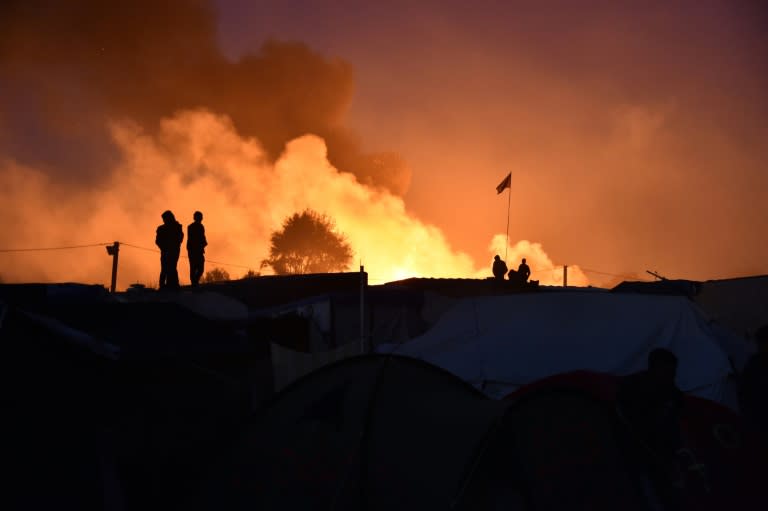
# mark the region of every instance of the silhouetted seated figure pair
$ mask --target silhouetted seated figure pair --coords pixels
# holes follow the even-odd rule
[[[517,270],[512,269],[508,273],[508,277],[509,281],[514,282],[520,284],[525,284],[530,276],[530,269],[526,263],[526,259],[524,257],[520,265],[519,265]]]
[[[628,441],[630,460],[635,469],[646,474],[653,484],[657,494],[669,509],[674,509],[680,506],[680,493],[677,485],[680,481],[681,473],[677,454],[683,446],[680,424],[680,416],[683,404],[683,394],[675,384],[676,371],[678,362],[677,357],[669,350],[660,348],[652,350],[648,357],[648,370],[625,376],[621,381],[616,399],[617,411],[623,422]]]
[[[495,255],[492,267],[492,271],[495,279],[499,281],[503,281],[506,274],[509,281],[522,284],[527,282],[531,272],[530,269],[526,263],[526,259],[524,257],[517,270],[508,270],[505,261],[501,260],[499,255]]]

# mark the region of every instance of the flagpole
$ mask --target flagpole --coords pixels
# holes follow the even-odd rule
[[[509,220],[510,216],[511,196],[511,182],[509,187],[508,185],[508,208],[507,223],[506,232],[505,255],[505,264],[507,261],[508,246],[509,234]]]

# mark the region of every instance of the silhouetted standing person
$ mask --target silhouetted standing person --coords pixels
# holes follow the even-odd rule
[[[180,250],[184,235],[182,225],[175,218],[172,212],[168,210],[162,214],[163,224],[158,227],[156,233],[156,245],[161,249],[161,269],[159,285],[160,289],[179,289],[179,281],[177,269],[177,265],[180,254]]]
[[[501,260],[499,255],[495,255],[492,270],[494,277],[498,280],[503,280],[508,270],[507,266],[505,262]]]
[[[519,279],[523,282],[527,282],[531,272],[529,267],[526,263],[526,259],[524,258],[519,266],[517,271]]]
[[[679,505],[680,496],[674,486],[679,473],[676,462],[676,454],[682,447],[682,435],[680,425],[680,416],[683,404],[683,395],[675,383],[676,372],[678,363],[677,357],[670,351],[662,348],[658,348],[651,351],[648,357],[648,370],[625,376],[620,384],[617,396],[617,408],[632,434],[636,446],[634,460],[640,468],[647,470],[651,480],[662,498],[671,509]]]
[[[193,287],[198,286],[200,279],[204,273],[204,264],[205,260],[204,256],[205,248],[207,244],[204,227],[202,223],[203,217],[201,211],[196,211],[193,216],[194,222],[188,225],[187,230],[187,242],[186,246],[189,260],[190,272],[190,280]]]
[[[753,426],[763,433],[764,440],[768,440],[768,324],[758,329],[755,335],[758,351],[749,358],[739,378],[739,405],[742,416]]]

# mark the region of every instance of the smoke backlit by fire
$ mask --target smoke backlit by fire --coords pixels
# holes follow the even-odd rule
[[[180,112],[163,120],[156,135],[150,135],[137,125],[129,122],[112,123],[111,133],[121,157],[117,168],[109,170],[109,179],[89,189],[58,186],[43,173],[10,161],[0,166],[0,195],[4,215],[11,220],[0,236],[1,247],[65,246],[118,240],[139,247],[154,248],[154,231],[164,210],[171,209],[185,226],[195,210],[203,210],[209,242],[207,258],[244,267],[226,267],[234,277],[251,269],[259,270],[260,261],[268,255],[269,237],[291,213],[309,208],[328,214],[347,237],[356,254],[350,270],[363,263],[373,284],[415,276],[434,277],[489,277],[491,264],[478,266],[468,255],[452,248],[439,227],[426,224],[408,212],[402,199],[379,187],[364,186],[351,174],[340,172],[329,163],[324,140],[311,134],[289,141],[283,154],[273,164],[257,139],[240,136],[228,117],[201,110]],[[105,283],[109,280],[110,259],[102,247],[94,247],[55,252],[4,254],[2,275],[9,281],[71,281]],[[158,254],[125,245],[120,252],[119,290],[134,282],[155,285],[159,267]],[[533,270],[555,267],[540,245],[523,241],[510,247],[510,263],[526,256]],[[533,273],[542,284],[560,284],[562,270]],[[585,285],[587,279],[575,267],[568,284]],[[504,235],[497,235],[489,246],[492,252],[503,252]],[[182,281],[186,281],[187,265],[183,259],[179,265]]]

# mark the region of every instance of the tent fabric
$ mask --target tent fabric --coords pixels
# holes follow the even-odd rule
[[[682,410],[681,423],[684,451],[681,455],[681,460],[686,468],[683,473],[684,509],[756,509],[768,507],[765,495],[761,493],[761,477],[768,469],[768,455],[765,444],[753,431],[746,427],[739,416],[727,408],[709,400],[686,394]],[[575,371],[549,377],[525,386],[503,398],[513,403],[521,403],[531,396],[539,396],[554,392],[578,392],[612,408],[620,379],[614,375],[584,371]],[[583,422],[582,418],[576,417],[569,419],[563,415],[563,407],[559,407],[553,422],[576,424]],[[761,500],[765,504],[755,506]],[[586,429],[594,428],[589,424]]]
[[[645,485],[644,468],[632,465],[627,437],[619,435],[613,404],[617,379],[613,376],[582,371],[553,377],[524,387],[503,400],[492,400],[452,374],[411,357],[392,355],[365,355],[331,364],[288,385],[247,425],[228,456],[212,469],[215,476],[201,500],[204,509],[335,509],[340,511],[361,509],[552,510],[578,510],[651,509],[649,502],[659,501],[652,487]],[[746,498],[763,498],[747,486],[755,481],[746,472],[762,473],[758,457],[748,458],[753,445],[746,436],[738,448],[733,447],[743,431],[737,417],[716,403],[688,397],[684,428],[686,443],[693,454],[693,468],[704,462],[709,475],[705,486],[695,484],[698,476],[690,474],[683,509],[702,511],[722,509],[724,497],[743,504]],[[726,442],[713,444],[710,428],[721,424]]]
[[[244,337],[225,325],[207,319],[175,303],[161,302],[138,302],[130,303],[108,302],[94,302],[86,306],[79,304],[46,304],[36,308],[35,313],[65,327],[71,332],[78,332],[118,347],[121,358],[152,356],[166,356],[210,354],[214,353],[229,354],[245,353],[251,350]]]
[[[278,391],[303,376],[313,371],[331,363],[360,354],[361,348],[359,343],[349,343],[333,350],[310,353],[293,350],[275,343],[270,343],[270,347],[274,381],[274,389]]]
[[[660,347],[669,349],[679,357],[678,384],[682,390],[720,402],[729,402],[727,392],[730,363],[704,319],[688,299],[682,297],[633,294],[572,292],[482,297],[463,300],[445,314],[431,330],[410,342],[397,346],[380,346],[379,352],[392,352],[425,360],[449,371],[497,399],[523,385],[551,375],[581,369],[621,375],[645,369],[650,350]]]
[[[503,410],[504,403],[487,399],[479,392],[449,373],[408,357],[370,355],[353,358],[327,366],[286,387],[247,428],[230,461],[215,472],[220,475],[209,496],[212,509],[393,509],[406,505],[408,509],[447,509],[461,493],[462,484],[483,437]]]

